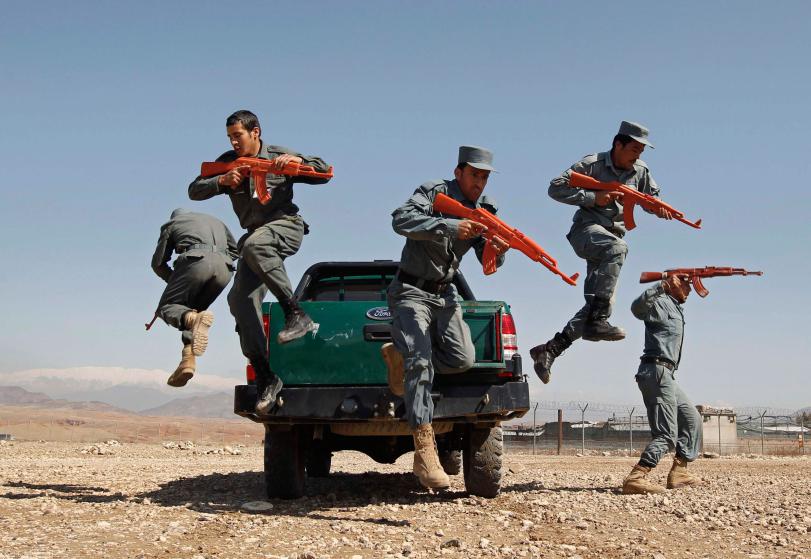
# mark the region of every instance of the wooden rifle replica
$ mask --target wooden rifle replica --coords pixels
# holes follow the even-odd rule
[[[521,251],[532,260],[538,262],[554,273],[558,275],[567,283],[575,287],[579,273],[568,276],[558,269],[556,260],[534,241],[517,229],[510,226],[491,213],[482,208],[474,209],[467,208],[459,202],[448,196],[438,192],[433,203],[433,211],[439,213],[473,221],[486,226],[486,231],[481,235],[487,240],[482,257],[483,272],[486,276],[495,273],[497,269],[497,256],[492,240],[495,235],[508,243],[511,248]]]
[[[709,292],[703,285],[702,278],[738,275],[744,276],[751,275],[763,276],[763,271],[748,271],[742,268],[720,267],[705,267],[703,268],[680,268],[668,270],[661,272],[642,272],[640,279],[640,283],[648,283],[665,279],[668,277],[677,276],[691,283],[697,294],[703,298],[707,296]]]
[[[204,162],[201,166],[201,176],[210,177],[224,174],[237,167],[249,167],[254,190],[260,203],[265,205],[271,200],[272,196],[268,191],[266,181],[267,174],[272,174],[292,176],[304,176],[328,179],[333,178],[333,169],[331,165],[327,172],[318,172],[311,166],[293,162],[289,162],[279,169],[273,158],[271,160],[253,157],[240,157],[231,162]]]
[[[641,192],[618,181],[602,182],[577,172],[570,171],[569,186],[571,187],[612,192],[622,195],[623,213],[625,228],[630,231],[636,227],[633,214],[634,208],[637,204],[646,210],[655,213],[662,209],[669,211],[673,218],[697,229],[701,229],[701,218],[695,222],[688,221],[683,213],[655,197]]]

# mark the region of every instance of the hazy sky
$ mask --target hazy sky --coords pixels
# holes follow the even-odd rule
[[[164,285],[148,267],[160,226],[176,206],[218,215],[238,237],[241,232],[226,196],[203,202],[188,201],[186,189],[201,164],[228,149],[223,120],[235,109],[248,108],[260,115],[264,140],[321,156],[335,166],[335,179],[325,186],[297,186],[296,199],[311,230],[298,254],[286,262],[294,284],[308,265],[321,260],[398,258],[404,240],[391,230],[390,213],[424,180],[451,177],[458,145],[468,143],[491,147],[501,173],[492,177],[486,191],[500,204],[500,216],[547,248],[568,274],[585,269],[564,238],[575,209],[548,198],[548,181],[585,154],[607,149],[621,119],[646,123],[656,148],[644,154],[665,200],[706,225],[699,231],[637,211],[638,228],[625,237],[631,249],[621,278],[614,320],[630,332],[624,343],[578,342],[559,359],[548,387],[530,375],[534,396],[547,400],[586,399],[605,402],[640,401],[633,379],[643,342],[643,325],[629,313],[640,271],[679,266],[727,265],[765,270],[764,277],[707,280],[710,297],[689,299],[681,383],[696,402],[797,407],[811,404],[809,333],[809,144],[811,84],[808,35],[811,6],[807,1],[737,2],[240,2],[241,12],[213,2],[61,2],[5,2],[0,23],[0,186],[1,292],[0,373],[39,368],[106,367],[173,370],[179,357],[179,335],[163,324],[143,333]],[[471,253],[462,266],[479,299],[506,299],[513,307],[526,368],[532,371],[527,349],[550,338],[582,304],[582,287],[572,287],[516,252],[496,275],[485,278]],[[242,379],[244,364],[223,295],[213,308],[217,316],[208,352],[199,362],[199,371]]]

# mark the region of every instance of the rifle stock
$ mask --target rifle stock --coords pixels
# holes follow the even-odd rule
[[[642,272],[640,276],[640,283],[648,283],[666,279],[667,277],[678,276],[691,283],[697,294],[703,298],[707,296],[709,292],[704,286],[702,278],[738,275],[746,276],[753,275],[763,276],[763,271],[749,271],[742,268],[722,267],[716,267],[709,266],[702,268],[679,268],[666,270],[663,272]]]
[[[208,177],[221,175],[239,167],[248,167],[250,171],[250,176],[254,189],[261,204],[266,205],[273,197],[267,189],[266,178],[268,173],[273,174],[291,176],[305,176],[326,179],[333,179],[333,169],[331,165],[327,172],[318,172],[311,166],[289,161],[282,169],[278,169],[274,159],[270,160],[253,157],[240,157],[231,162],[203,162],[201,166],[201,177]]]
[[[622,194],[623,218],[626,229],[630,231],[636,227],[633,212],[637,204],[649,211],[655,212],[661,209],[667,209],[675,219],[697,229],[701,228],[701,218],[695,222],[687,220],[684,214],[668,204],[650,195],[638,191],[618,181],[604,182],[571,170],[569,181],[571,187],[593,190],[613,192]]]
[[[466,219],[485,225],[487,229],[483,235],[487,241],[482,256],[482,263],[484,275],[489,275],[497,271],[497,255],[492,240],[493,236],[497,236],[509,244],[510,248],[518,250],[534,261],[538,262],[555,274],[560,276],[566,283],[574,286],[580,274],[576,273],[569,277],[558,269],[556,260],[549,255],[540,245],[517,229],[510,226],[491,213],[482,208],[474,209],[468,208],[459,202],[439,192],[435,198],[433,204],[433,212],[451,215],[459,218]]]

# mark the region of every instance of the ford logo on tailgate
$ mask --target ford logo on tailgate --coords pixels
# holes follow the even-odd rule
[[[367,318],[374,320],[386,321],[392,319],[392,314],[388,307],[374,307],[376,308],[369,309],[366,313]]]

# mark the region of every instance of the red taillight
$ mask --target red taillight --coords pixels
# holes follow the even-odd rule
[[[518,351],[517,336],[515,324],[513,318],[510,314],[504,313],[501,316],[501,339],[503,350],[503,359],[506,361],[511,359]]]
[[[251,384],[255,383],[256,378],[256,374],[254,368],[249,362],[246,367],[246,375],[247,383]],[[269,336],[269,329],[270,317],[269,313],[265,313],[262,318],[263,322],[263,327],[266,338],[266,343]]]

